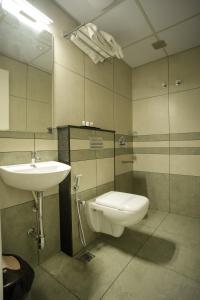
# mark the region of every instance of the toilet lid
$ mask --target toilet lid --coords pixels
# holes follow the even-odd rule
[[[105,206],[116,209],[120,210],[129,211],[136,211],[149,203],[149,201],[146,197],[138,195],[127,193],[111,191],[111,192],[106,193],[96,198],[96,203],[100,205]]]

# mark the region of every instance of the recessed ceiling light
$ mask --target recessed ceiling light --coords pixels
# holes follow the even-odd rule
[[[29,26],[38,31],[47,30],[48,30],[48,25],[52,24],[53,22],[52,20],[29,3],[28,1],[24,0],[3,0],[1,1],[2,7],[3,9],[14,15],[18,19],[22,22]]]

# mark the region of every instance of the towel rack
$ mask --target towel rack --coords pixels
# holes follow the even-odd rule
[[[73,30],[69,32],[64,32],[63,36],[65,37],[63,38],[70,39],[70,37],[73,33],[77,32],[80,28],[86,25],[87,24],[83,23],[78,26]]]

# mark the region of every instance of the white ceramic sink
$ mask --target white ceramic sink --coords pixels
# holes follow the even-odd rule
[[[16,188],[25,190],[42,192],[58,184],[64,180],[70,172],[71,168],[70,166],[65,164],[54,161],[50,161],[46,162],[40,162],[33,164],[24,164],[4,166],[0,166],[0,173],[2,178],[5,183],[11,186]]]

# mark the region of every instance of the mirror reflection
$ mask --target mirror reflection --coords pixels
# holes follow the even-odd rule
[[[9,130],[16,131],[46,132],[48,127],[52,127],[52,77],[53,55],[53,42],[52,35],[46,31],[39,32],[22,23],[12,15],[2,10],[0,12],[0,70],[7,70],[9,75]]]

